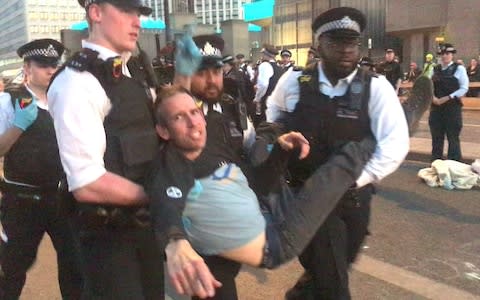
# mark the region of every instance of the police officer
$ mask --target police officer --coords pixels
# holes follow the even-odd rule
[[[287,49],[283,49],[280,53],[281,58],[280,65],[282,69],[283,72],[285,72],[289,69],[294,67],[294,63],[291,59],[292,53]]]
[[[272,92],[276,85],[279,79],[283,73],[281,69],[277,64],[275,58],[278,52],[272,45],[265,45],[261,52],[263,52],[262,61],[258,67],[258,75],[256,83],[256,92],[254,100],[253,100],[256,106],[256,116],[254,122],[256,128],[261,122],[266,120],[265,119],[266,101]]]
[[[163,299],[163,257],[156,244],[146,208],[148,200],[141,184],[151,160],[158,147],[152,116],[152,99],[143,73],[136,62],[130,59],[131,51],[135,49],[140,30],[140,15],[148,15],[153,11],[140,0],[79,0],[80,5],[85,8],[89,29],[89,37],[82,42],[83,49],[72,57],[52,81],[48,94],[64,170],[66,171],[69,187],[78,202],[74,220],[80,240],[80,253],[86,281],[82,295],[83,299]]]
[[[49,235],[57,252],[60,289],[64,299],[79,299],[81,286],[81,278],[74,251],[76,247],[66,217],[68,212],[62,209],[61,201],[65,201],[58,192],[59,183],[64,176],[61,165],[54,129],[53,120],[49,114],[46,93],[49,81],[56,70],[64,48],[58,41],[50,39],[40,39],[27,43],[17,50],[18,55],[24,60],[23,73],[26,78],[23,85],[7,90],[11,97],[2,97],[0,105],[0,156],[4,156],[4,178],[1,183],[2,198],[0,210],[0,217],[3,228],[1,233],[0,252],[0,299],[18,299],[24,285],[27,271],[35,261],[38,248],[45,232]]]
[[[348,276],[349,267],[356,257],[367,233],[370,211],[370,202],[373,189],[371,184],[380,180],[397,169],[407,154],[409,141],[407,124],[403,115],[398,113],[402,109],[393,88],[383,76],[377,76],[358,67],[360,35],[367,23],[364,14],[356,9],[348,7],[339,7],[326,11],[317,17],[312,26],[318,45],[318,52],[322,60],[303,71],[289,71],[283,76],[269,99],[267,113],[267,121],[283,122],[290,130],[299,131],[308,139],[311,147],[310,155],[302,161],[294,162],[290,167],[292,185],[300,186],[319,165],[323,164],[337,144],[352,140],[357,141],[371,134],[376,138],[377,145],[373,155],[353,187],[347,191],[340,202],[321,227],[300,257],[301,262],[307,272],[292,290],[287,293],[287,299],[349,299]]]
[[[398,96],[398,94],[403,75],[400,63],[395,60],[395,51],[391,48],[386,48],[385,51],[385,60],[378,65],[377,70],[378,73],[384,75],[394,88]]]
[[[434,67],[434,74],[432,78],[434,85],[434,95],[430,111],[429,119],[429,123],[432,140],[432,149],[431,160],[442,159],[443,155],[444,140],[446,134],[448,143],[448,150],[447,159],[461,161],[462,157],[459,137],[463,125],[462,114],[462,106],[461,97],[467,93],[469,85],[469,79],[465,67],[453,62],[453,55],[456,51],[452,44],[448,43],[441,45],[438,53],[441,57],[441,63]]]

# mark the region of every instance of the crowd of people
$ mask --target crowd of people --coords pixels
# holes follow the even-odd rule
[[[82,48],[59,67],[64,45],[52,39],[35,40],[20,47],[17,52],[23,60],[24,82],[0,94],[0,154],[5,160],[1,190],[0,299],[18,299],[44,233],[50,234],[57,254],[60,290],[64,299],[164,299],[164,278],[165,274],[177,292],[198,299],[237,300],[235,280],[242,264],[272,269],[298,256],[305,272],[286,294],[286,299],[350,299],[348,271],[355,260],[368,233],[371,202],[375,184],[396,170],[408,153],[410,121],[398,112],[403,110],[397,96],[403,76],[393,49],[386,49],[385,61],[376,66],[368,57],[360,58],[360,37],[366,26],[366,16],[356,8],[344,7],[327,10],[315,18],[312,28],[317,46],[310,48],[306,67],[294,67],[291,50],[265,45],[260,62],[254,66],[243,54],[224,55],[224,40],[217,35],[184,36],[166,49],[163,57],[153,61],[154,74],[149,72],[144,60],[132,55],[140,32],[140,17],[153,11],[140,0],[79,0],[89,25],[88,38],[82,41]],[[437,67],[428,59],[422,72],[412,63],[407,79],[412,82],[420,74],[433,78],[434,94],[430,116],[434,159],[442,156],[443,136],[447,135],[449,143],[448,159],[462,159],[458,138],[461,127],[461,107],[459,99],[469,89],[466,68],[452,62],[455,49],[450,43],[439,50],[442,60]],[[156,72],[163,76],[159,83],[151,78]],[[476,64],[467,74],[476,72]]]

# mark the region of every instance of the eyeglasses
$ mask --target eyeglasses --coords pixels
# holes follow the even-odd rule
[[[330,47],[338,49],[343,48],[352,48],[361,46],[361,43],[360,38],[335,38],[327,37],[327,45]]]

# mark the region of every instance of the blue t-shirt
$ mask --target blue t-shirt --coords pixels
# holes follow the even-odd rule
[[[183,215],[183,223],[190,242],[197,251],[206,255],[214,255],[243,246],[255,238],[265,230],[265,220],[261,212],[256,195],[249,186],[246,178],[242,171],[237,165],[230,163],[221,166],[210,176],[196,180],[187,197],[186,205]]]

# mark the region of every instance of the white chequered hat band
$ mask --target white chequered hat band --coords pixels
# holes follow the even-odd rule
[[[59,54],[58,53],[52,45],[50,45],[46,48],[42,49],[33,49],[24,53],[23,58],[27,58],[35,56],[36,57],[40,56],[45,57],[59,58]]]
[[[322,34],[329,31],[333,30],[342,29],[346,29],[355,31],[359,33],[361,32],[360,26],[358,23],[347,16],[346,16],[341,19],[342,20],[337,20],[326,23],[320,26],[315,33],[315,41]]]

